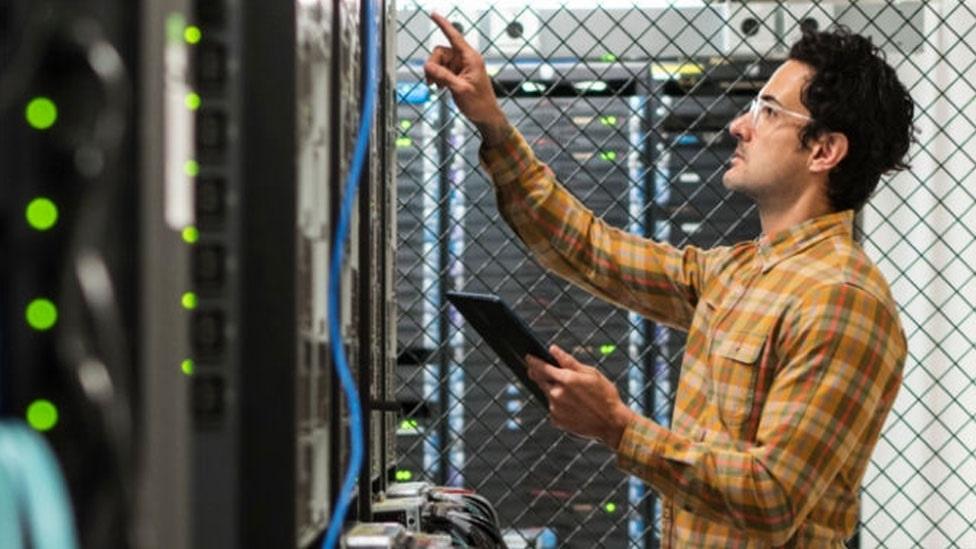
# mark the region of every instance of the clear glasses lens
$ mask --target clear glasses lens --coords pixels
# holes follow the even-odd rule
[[[752,126],[755,128],[759,127],[762,118],[761,113],[762,108],[765,102],[757,97],[752,99],[749,104],[747,112],[749,113],[749,118]]]

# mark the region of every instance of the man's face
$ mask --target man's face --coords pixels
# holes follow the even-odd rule
[[[807,165],[809,151],[802,148],[799,136],[801,128],[809,121],[809,113],[800,100],[802,88],[813,74],[813,70],[805,64],[789,59],[778,68],[757,96],[761,100],[756,111],[743,113],[732,122],[729,131],[739,142],[728,169],[722,179],[727,188],[741,192],[753,198],[761,205],[771,200],[778,202],[789,201],[798,194],[809,181]]]

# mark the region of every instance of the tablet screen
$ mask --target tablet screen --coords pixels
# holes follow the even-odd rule
[[[447,292],[447,298],[522,383],[528,389],[548,408],[548,401],[543,391],[528,377],[524,359],[524,355],[533,355],[555,366],[559,365],[528,326],[508,305],[495,295],[454,292]]]

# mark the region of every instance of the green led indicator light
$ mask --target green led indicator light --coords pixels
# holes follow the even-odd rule
[[[181,231],[182,238],[186,243],[191,244],[195,244],[199,239],[199,231],[196,227],[192,226],[187,226]]]
[[[58,111],[54,102],[46,97],[34,97],[28,104],[25,110],[25,116],[29,125],[33,128],[39,130],[45,130],[53,126],[57,119],[58,115]]]
[[[616,345],[612,344],[605,344],[600,346],[600,353],[603,355],[609,355],[613,353],[616,349]]]
[[[57,321],[58,315],[57,307],[49,299],[39,298],[30,302],[26,310],[26,321],[32,328],[38,331],[44,331],[49,329],[55,325]]]
[[[185,292],[181,298],[181,303],[183,307],[188,310],[192,310],[196,308],[198,304],[198,299],[197,295],[193,292]]]
[[[600,158],[607,161],[613,161],[617,158],[617,153],[614,151],[606,151],[600,153]]]
[[[185,29],[183,33],[183,37],[186,43],[193,45],[199,43],[202,37],[202,33],[199,27],[192,25],[188,25]]]
[[[419,428],[419,424],[418,420],[414,419],[403,419],[400,425],[400,429],[406,431],[417,431]]]
[[[39,197],[32,200],[28,205],[25,213],[27,221],[32,228],[39,231],[44,231],[49,229],[56,224],[58,217],[58,210],[55,204],[50,199],[43,197]]]
[[[195,365],[193,359],[186,359],[181,362],[181,369],[184,374],[188,376],[192,376],[195,370]]]
[[[199,163],[194,160],[189,160],[184,163],[184,170],[185,174],[191,177],[196,177],[199,173]]]
[[[600,60],[604,62],[613,62],[617,60],[617,56],[613,54],[609,53],[604,53],[606,54],[601,55]]]
[[[602,116],[600,119],[601,123],[606,126],[616,126],[617,122],[617,116]]]
[[[200,95],[194,92],[190,92],[186,94],[184,101],[185,104],[188,109],[194,111],[200,108],[201,103],[201,99]]]
[[[401,120],[399,123],[401,129],[406,130],[410,129],[412,127],[413,123],[409,120]]]
[[[617,506],[614,502],[609,502],[605,504],[604,508],[606,512],[611,514],[613,513],[617,510]]]
[[[398,137],[395,143],[397,148],[401,148],[410,147],[412,144],[412,139],[408,137]]]
[[[399,481],[410,481],[413,477],[412,471],[408,470],[397,470],[395,474],[395,479]]]
[[[37,399],[28,406],[26,413],[26,418],[28,423],[33,429],[43,432],[50,430],[58,423],[58,412],[56,406],[50,401],[43,399]]]

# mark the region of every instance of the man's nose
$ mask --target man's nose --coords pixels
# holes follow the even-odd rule
[[[747,140],[748,132],[752,130],[750,123],[748,113],[742,113],[731,122],[729,126],[729,133],[738,140]]]

